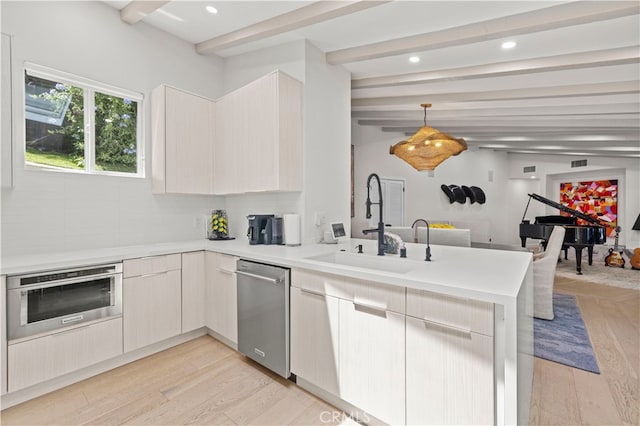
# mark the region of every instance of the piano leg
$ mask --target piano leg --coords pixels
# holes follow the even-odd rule
[[[576,263],[577,275],[582,275],[581,269],[582,253],[583,247],[574,246],[576,254]]]
[[[592,265],[593,257],[593,245],[591,245],[587,247],[588,253],[588,265]]]
[[[526,238],[528,237],[520,237],[521,241],[521,245],[524,249],[526,246]]]

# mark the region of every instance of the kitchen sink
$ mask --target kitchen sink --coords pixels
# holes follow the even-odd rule
[[[389,256],[382,256],[350,253],[346,252],[335,252],[333,253],[309,257],[306,259],[316,261],[362,268],[397,273],[407,273],[415,268],[415,263],[407,259]]]

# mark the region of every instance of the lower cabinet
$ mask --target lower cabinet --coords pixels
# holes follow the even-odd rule
[[[367,414],[389,424],[494,424],[494,306],[490,303],[448,296],[431,292],[381,285],[343,277],[293,269],[292,275],[291,300],[291,370],[299,377],[351,404],[361,411],[352,414],[367,423]]]
[[[290,293],[290,322],[291,356],[290,363],[292,372],[318,387],[335,395],[340,395],[338,364],[340,352],[338,326],[339,328],[339,300],[340,299],[312,291],[291,286]]]
[[[340,397],[350,403],[388,424],[405,424],[405,316],[393,312],[363,306],[347,300],[340,300],[339,313],[340,352],[339,367]]]
[[[494,424],[494,402],[493,337],[451,328],[435,323],[407,316],[406,323],[406,406],[407,424],[439,424]]]
[[[211,252],[207,252],[205,260],[206,270],[205,274],[206,280],[205,292],[206,308],[206,326],[213,331],[227,339],[236,345],[238,340],[237,319],[237,292],[235,271],[237,258],[233,256]]]
[[[123,337],[122,318],[120,317],[63,331],[38,338],[9,345],[8,350],[8,377],[9,393],[77,370],[122,354],[123,350],[122,335]]]
[[[203,251],[182,253],[182,333],[184,333],[201,328],[205,326],[205,252]]]
[[[125,262],[123,270],[124,276],[129,278],[123,279],[123,313],[124,323],[123,332],[125,353],[166,339],[181,334],[182,325],[181,282],[180,254],[176,255],[160,256],[155,258],[137,259]],[[149,272],[143,275],[133,276],[127,271],[130,264],[129,270],[140,270]]]

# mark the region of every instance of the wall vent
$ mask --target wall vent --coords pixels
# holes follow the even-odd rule
[[[536,171],[536,166],[526,166],[523,168],[523,172],[526,173],[531,173]]]
[[[579,160],[571,161],[571,168],[579,167],[583,167],[587,166],[587,160],[585,159],[583,160]]]

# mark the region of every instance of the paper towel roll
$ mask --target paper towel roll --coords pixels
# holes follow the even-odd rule
[[[297,246],[301,245],[300,224],[300,215],[296,214],[283,214],[284,234],[284,244],[288,246]]]

